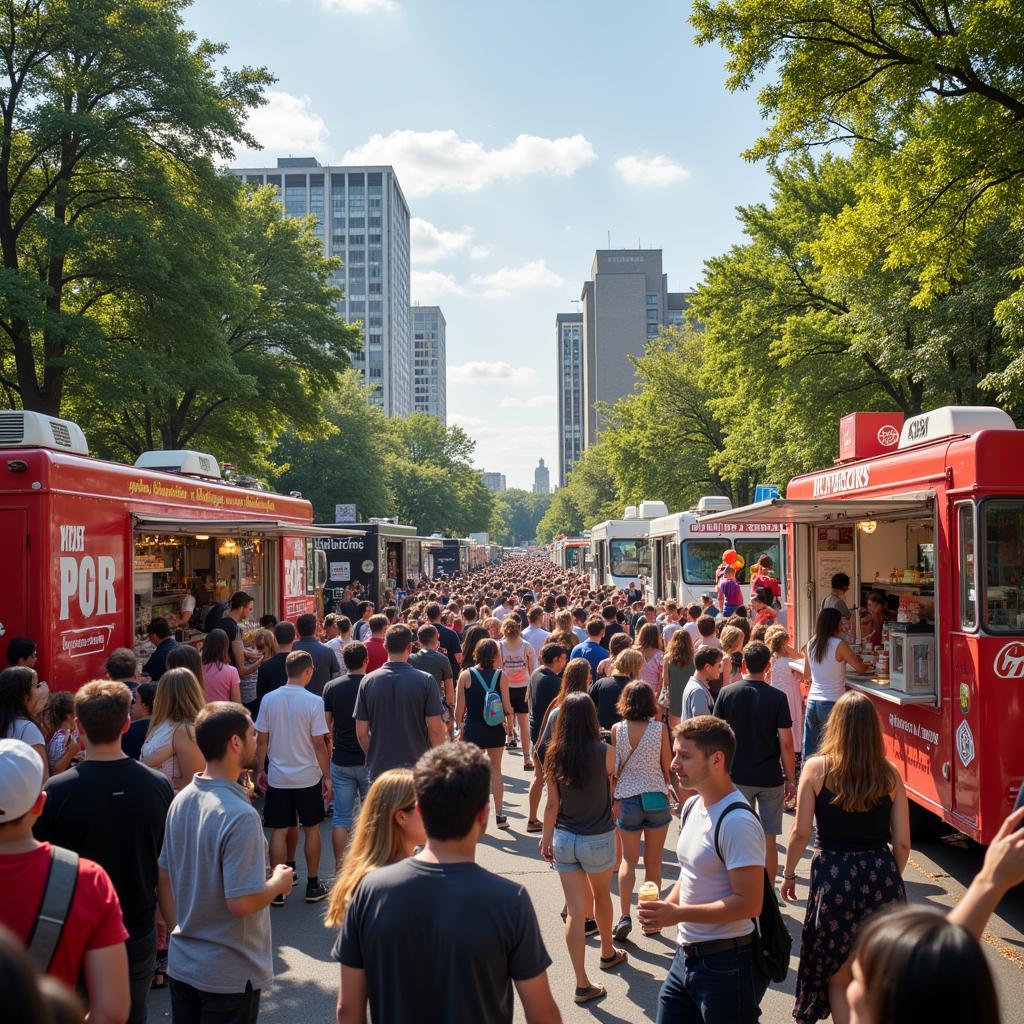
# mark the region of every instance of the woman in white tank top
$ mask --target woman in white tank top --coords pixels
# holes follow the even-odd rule
[[[869,668],[839,635],[842,623],[841,611],[827,606],[819,612],[813,636],[807,646],[804,661],[804,675],[812,678],[804,720],[803,761],[816,755],[832,707],[845,691],[846,668],[848,664],[857,673],[865,673]]]

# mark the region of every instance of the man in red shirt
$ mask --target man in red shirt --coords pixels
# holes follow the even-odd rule
[[[386,616],[382,614],[374,614],[368,621],[371,636],[365,642],[367,653],[367,661],[365,670],[367,674],[384,665],[389,660],[385,645],[384,636],[389,624]]]
[[[89,1024],[122,1024],[128,1017],[130,1006],[127,956],[124,943],[128,936],[117,895],[105,870],[93,861],[78,858],[77,879],[57,945],[45,970],[73,988],[83,975],[90,1008]],[[0,923],[11,929],[23,942],[27,942],[35,929],[51,868],[52,850],[50,843],[38,843],[31,832],[45,801],[42,766],[33,748],[18,740],[0,739]]]

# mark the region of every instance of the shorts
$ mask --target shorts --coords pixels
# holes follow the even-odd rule
[[[763,829],[766,835],[778,836],[782,834],[782,830],[785,785],[770,787],[747,786],[737,784],[737,789],[743,794],[750,806],[756,810],[761,821]]]
[[[671,820],[672,815],[670,807],[656,811],[648,811],[643,808],[641,796],[637,795],[619,799],[620,810],[616,826],[619,830],[629,832],[638,832],[644,829],[658,829],[667,827]]]
[[[354,821],[354,811],[357,794],[361,804],[365,801],[369,787],[368,770],[365,765],[345,766],[337,765],[332,762],[330,768],[331,779],[333,788],[333,805],[332,828],[350,829]]]
[[[325,818],[324,803],[321,782],[312,786],[296,789],[268,787],[264,805],[264,826],[273,829],[290,828],[298,822],[305,827],[318,826]]]
[[[490,726],[480,721],[467,720],[464,724],[460,738],[465,742],[473,743],[484,750],[502,748],[506,747],[507,735],[504,725]]]
[[[528,714],[529,710],[528,699],[528,687],[523,686],[521,687],[509,687],[509,691],[510,705],[514,714]]]
[[[614,831],[592,835],[579,835],[562,828],[556,828],[553,837],[554,865],[557,872],[564,873],[582,871],[588,874],[597,874],[609,871],[614,867],[616,860],[616,843]]]

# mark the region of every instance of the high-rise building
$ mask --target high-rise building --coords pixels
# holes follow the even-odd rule
[[[492,492],[503,492],[507,489],[506,484],[506,478],[504,474],[496,472],[483,472],[482,477],[485,487]]]
[[[581,293],[583,324],[583,449],[590,447],[597,440],[598,426],[595,403],[613,403],[633,390],[635,375],[629,357],[641,356],[649,340],[658,336],[661,327],[671,322],[667,278],[662,269],[662,251],[658,249],[600,250],[595,252],[590,279],[585,282]]]
[[[363,350],[353,357],[353,363],[373,390],[372,401],[391,415],[407,417],[413,410],[413,353],[410,323],[410,211],[392,166],[324,167],[313,157],[279,158],[274,168],[235,168],[230,172],[248,184],[275,186],[288,216],[303,217],[312,214],[316,217],[315,235],[323,240],[325,254],[341,258],[342,266],[334,272],[333,281],[344,292],[337,309],[346,321],[363,323]]]
[[[540,494],[550,494],[550,475],[549,470],[545,465],[544,459],[540,458],[539,463],[534,472],[534,476],[533,493]]]
[[[569,473],[583,451],[583,313],[561,313],[556,315],[556,344],[558,371],[558,445],[559,459],[558,474],[559,486],[565,487]]]
[[[414,305],[411,310],[413,338],[413,411],[426,413],[434,416],[446,426],[446,321],[439,306],[426,306]]]

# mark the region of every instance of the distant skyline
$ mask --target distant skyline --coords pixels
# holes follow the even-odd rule
[[[278,79],[249,125],[264,149],[235,153],[235,166],[273,164],[279,156],[315,156],[323,163],[393,163],[412,213],[412,301],[442,306],[447,323],[448,422],[462,426],[477,441],[476,466],[506,475],[509,486],[530,490],[538,458],[557,468],[555,314],[574,311],[597,248],[662,248],[671,291],[691,290],[700,280],[703,262],[741,239],[733,208],[767,198],[766,170],[739,157],[762,128],[753,94],[726,94],[721,51],[695,47],[686,4],[652,0],[627,10],[606,0],[553,3],[525,0],[503,9],[460,0],[197,0],[185,17],[197,34],[227,45],[226,66],[266,65]]]

